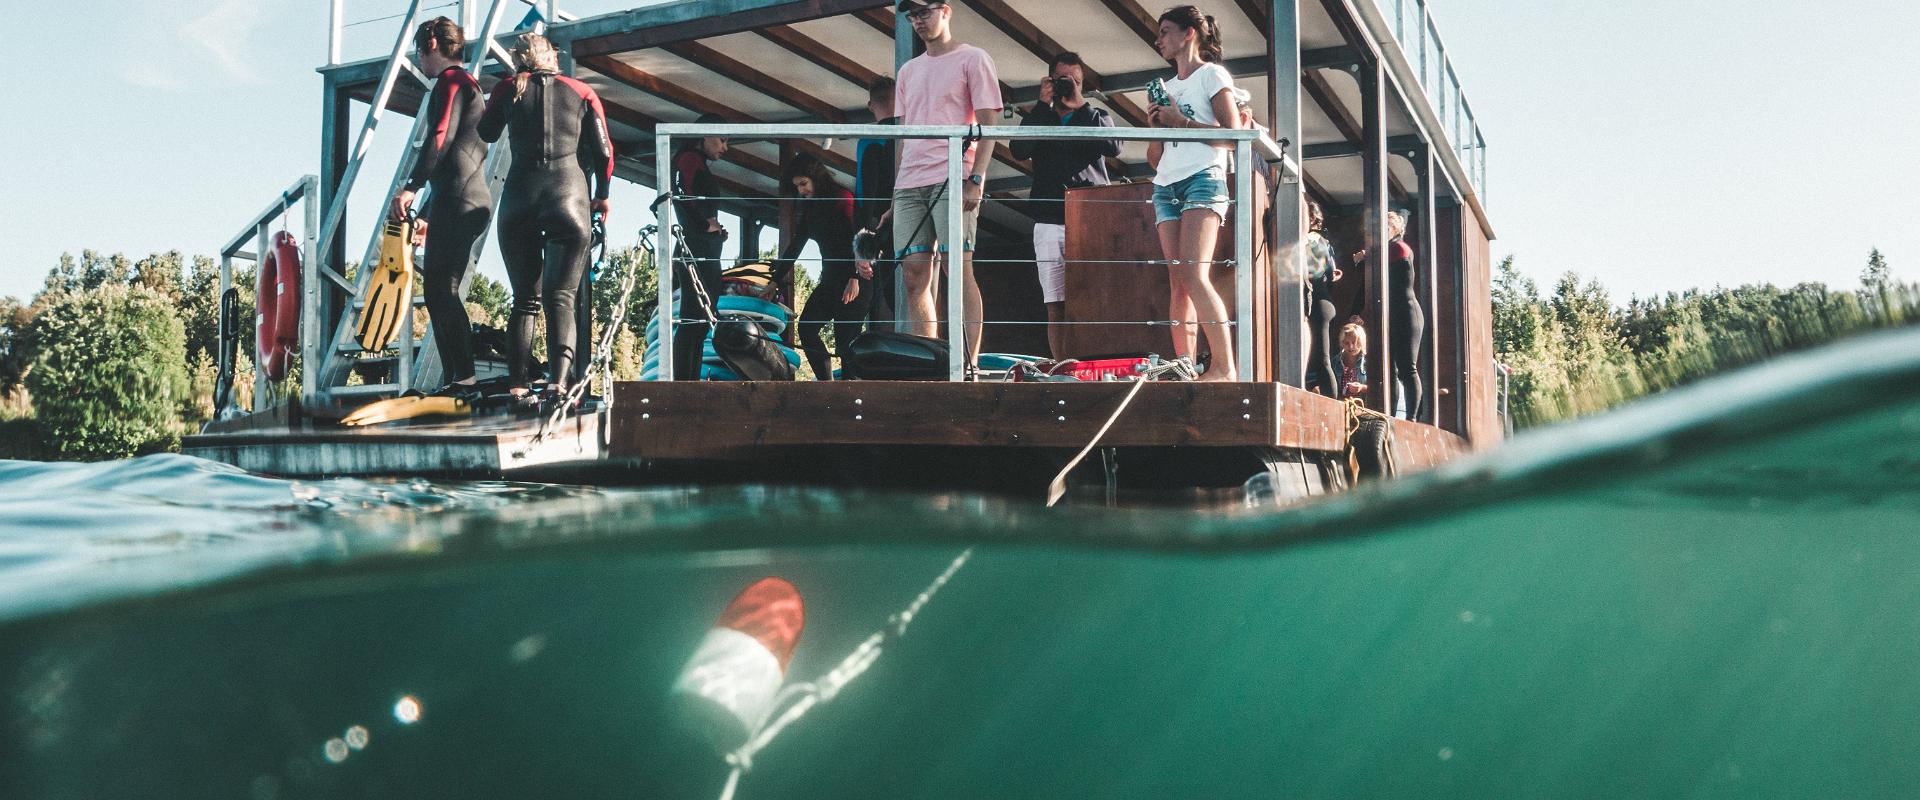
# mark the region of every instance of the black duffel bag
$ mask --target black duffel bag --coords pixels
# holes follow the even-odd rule
[[[844,376],[852,379],[875,380],[945,380],[948,376],[949,347],[943,340],[902,333],[877,331],[863,334],[840,349]]]

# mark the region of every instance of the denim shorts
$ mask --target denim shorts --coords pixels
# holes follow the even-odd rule
[[[1224,221],[1229,205],[1229,198],[1223,170],[1215,165],[1169,185],[1156,185],[1152,194],[1156,224],[1179,220],[1184,211],[1204,209],[1212,211]]]

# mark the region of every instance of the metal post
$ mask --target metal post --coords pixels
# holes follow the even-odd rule
[[[948,173],[946,190],[947,214],[947,236],[934,248],[937,255],[943,248],[946,255],[939,260],[946,273],[946,338],[950,348],[948,365],[950,382],[964,380],[966,367],[970,362],[963,312],[965,287],[964,282],[967,238],[964,230],[963,145],[961,138],[950,136],[947,140]],[[984,151],[980,157],[988,157]]]
[[[656,372],[657,381],[674,381],[673,360],[674,310],[672,299],[675,270],[672,229],[673,225],[672,177],[670,148],[672,139],[666,135],[655,135],[655,162],[656,190],[660,198],[657,208],[658,229],[655,248],[655,266],[658,286],[657,309],[657,334],[658,338]]]
[[[328,66],[336,65],[341,62],[341,44],[343,24],[343,0],[331,0],[329,15]]]
[[[1269,233],[1268,252],[1278,254],[1272,269],[1276,298],[1274,313],[1276,328],[1273,338],[1272,381],[1294,386],[1304,386],[1305,352],[1308,342],[1304,304],[1303,229],[1304,179],[1287,177],[1283,168],[1274,169],[1278,185],[1273,188],[1273,228]],[[1299,14],[1297,0],[1273,0],[1269,38],[1270,76],[1297,76],[1301,74]],[[1284,149],[1298,161],[1302,152],[1301,109],[1301,81],[1296,80],[1268,79],[1271,135],[1286,143]]]
[[[1366,272],[1365,322],[1369,336],[1369,405],[1385,414],[1392,415],[1393,403],[1389,317],[1386,312],[1389,244],[1387,227],[1389,162],[1386,140],[1386,109],[1389,97],[1385,63],[1375,60],[1362,68],[1361,76],[1365,221],[1368,242]]]
[[[349,195],[359,169],[372,145],[374,134],[399,75],[402,71],[405,53],[410,40],[410,33],[417,19],[419,0],[411,0],[401,29],[390,52],[388,61],[347,165],[346,171],[333,194],[334,202],[327,212],[321,233],[324,250],[333,230],[339,227],[344,216],[345,198]],[[425,114],[419,114],[416,119],[424,118]]]
[[[1253,381],[1256,370],[1253,362],[1255,329],[1253,291],[1253,170],[1252,141],[1242,140],[1235,144],[1234,231],[1234,251],[1235,303],[1232,315],[1232,326],[1235,360],[1242,381]]]
[[[924,47],[912,30],[910,23],[904,14],[897,14],[895,18],[894,39],[894,74],[898,75],[901,66],[916,55]],[[908,311],[905,271],[898,257],[892,259],[894,263],[893,273],[894,289],[894,309],[893,331],[907,331]],[[902,140],[895,139],[893,148],[896,170],[898,165]],[[893,242],[883,243],[889,253],[896,253]]]
[[[320,278],[322,266],[318,260],[320,219],[318,194],[319,178],[309,174],[301,180],[301,193],[304,203],[304,239],[303,243],[301,344],[302,348],[301,375],[301,396],[303,404],[311,405],[317,397],[319,376],[324,363],[320,301],[322,288]]]
[[[1450,321],[1457,316],[1457,309],[1450,305],[1444,309],[1438,301],[1439,254],[1437,241],[1436,164],[1430,143],[1419,148],[1412,158],[1417,173],[1419,200],[1419,245],[1416,249],[1415,262],[1421,283],[1416,290],[1425,307],[1427,317],[1423,342],[1416,343],[1425,390],[1423,394],[1426,415],[1421,410],[1409,409],[1409,418],[1436,424],[1440,423],[1438,339],[1443,317]]]
[[[222,252],[220,262],[219,294],[217,296],[222,302],[233,283],[232,256],[226,252]],[[227,394],[227,404],[215,407],[213,415],[215,419],[223,419],[227,410],[237,400],[233,387],[229,384]],[[216,304],[216,317],[221,327],[218,329],[222,335],[237,335],[238,331],[230,332],[224,330],[224,322],[227,316],[223,305]],[[228,370],[237,370],[237,360],[239,356],[236,339],[236,352],[234,358],[235,363],[229,363]],[[219,397],[217,388],[214,397]],[[223,351],[224,343],[218,347]]]
[[[267,218],[262,218],[256,225],[255,263],[256,267],[256,287],[265,277],[263,268],[269,252],[270,238],[270,228]],[[263,365],[255,361],[255,389],[253,397],[254,404],[252,410],[261,410],[261,398],[267,397],[268,384]],[[256,336],[263,310],[256,308]],[[254,355],[256,359],[261,348],[256,340],[256,350]],[[260,294],[256,289],[256,298]]]

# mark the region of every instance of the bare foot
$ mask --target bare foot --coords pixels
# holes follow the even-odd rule
[[[1198,381],[1203,382],[1237,382],[1237,377],[1233,373],[1222,370],[1213,370],[1211,369],[1199,376]]]

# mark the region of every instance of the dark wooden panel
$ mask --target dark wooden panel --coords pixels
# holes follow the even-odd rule
[[[1467,438],[1477,449],[1495,444],[1505,437],[1496,406],[1497,376],[1494,369],[1495,352],[1492,337],[1491,281],[1490,245],[1472,211],[1463,210],[1460,230],[1462,242],[1462,282],[1463,290],[1461,315],[1466,354],[1464,395],[1467,403]]]
[[[1173,353],[1172,329],[1165,325],[1142,325],[1140,321],[1169,319],[1170,287],[1166,266],[1134,262],[1162,259],[1150,200],[1154,185],[1142,182],[1069,190],[1066,203],[1067,237],[1066,317],[1070,324],[1063,344],[1069,353],[1085,355],[1134,352]],[[1248,366],[1257,380],[1269,380],[1271,375],[1272,318],[1270,261],[1266,243],[1266,225],[1254,226],[1255,351]],[[1222,264],[1213,269],[1213,285],[1222,295],[1230,314],[1235,306],[1234,267]],[[1221,228],[1215,258],[1228,261],[1233,257],[1232,219]],[[1269,205],[1263,181],[1256,179],[1254,217],[1263,220]]]
[[[1461,289],[1460,206],[1437,208],[1435,218],[1436,296],[1441,307],[1429,327],[1438,354],[1434,371],[1436,375],[1435,424],[1457,434],[1465,435],[1463,375],[1465,365],[1461,337],[1463,329],[1460,305]]]
[[[1394,417],[1392,421],[1392,438],[1391,447],[1396,475],[1403,475],[1431,468],[1454,458],[1466,451],[1467,443],[1459,437],[1441,429]]]
[[[623,382],[616,385],[610,452],[615,455],[659,459],[726,459],[746,457],[758,448],[827,445],[1034,447],[1071,448],[1085,446],[1132,386],[1122,382],[1054,383],[999,383],[881,382],[777,383]],[[1337,402],[1274,384],[1153,383],[1146,386],[1101,442],[1112,446],[1261,446],[1335,450],[1344,448],[1344,411]]]

